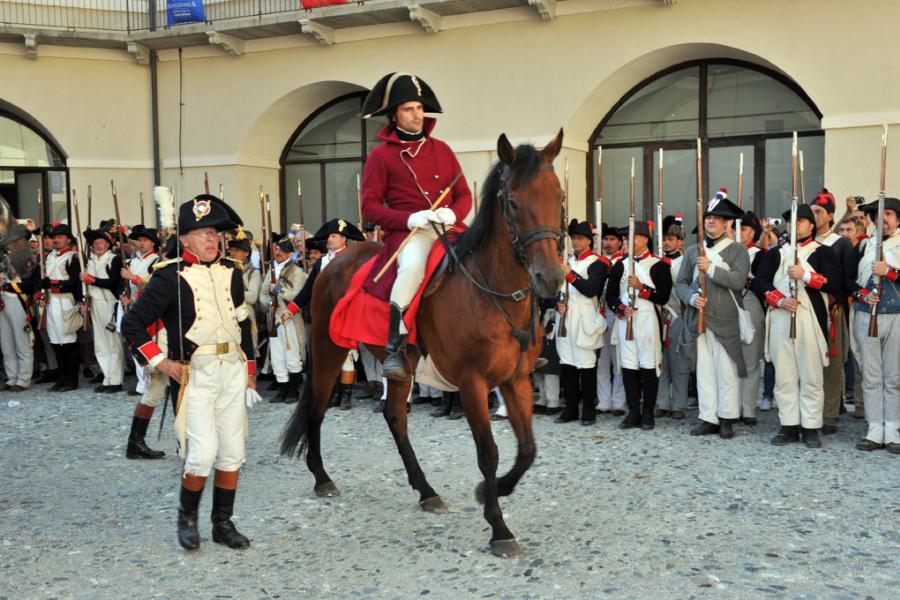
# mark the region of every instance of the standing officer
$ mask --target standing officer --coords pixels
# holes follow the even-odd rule
[[[639,428],[650,431],[655,427],[654,412],[658,393],[659,375],[662,362],[662,335],[659,308],[663,308],[668,302],[672,287],[672,278],[668,262],[651,254],[649,247],[652,235],[648,222],[638,221],[634,228],[634,260],[627,255],[613,267],[606,293],[606,302],[617,318],[615,335],[617,352],[625,389],[628,414],[620,425],[622,429]],[[628,319],[631,318],[632,340],[627,339]],[[632,264],[634,272],[629,272]]]
[[[603,345],[603,333],[606,328],[606,322],[599,310],[599,298],[609,274],[609,262],[593,252],[593,232],[590,223],[572,220],[567,227],[574,255],[570,256],[564,266],[569,297],[557,305],[558,319],[554,328],[561,372],[561,381],[566,404],[564,411],[554,421],[564,423],[579,419],[579,405],[581,405],[581,425],[592,425],[596,420],[596,377],[597,349]],[[567,335],[561,336],[560,328],[564,318]]]
[[[464,179],[459,177],[440,207],[430,208],[443,191],[461,172],[461,167],[449,146],[430,135],[437,121],[425,117],[425,112],[440,113],[442,109],[431,88],[417,76],[405,73],[390,73],[377,82],[363,104],[364,118],[386,114],[390,122],[377,134],[381,143],[370,152],[365,166],[362,185],[362,210],[364,219],[382,227],[384,231],[384,245],[372,268],[373,277],[397,250],[411,231],[415,231],[393,265],[377,283],[372,278],[364,284],[364,289],[376,297],[390,300],[389,334],[386,348],[388,355],[383,364],[383,375],[389,379],[405,380],[407,375],[405,348],[407,332],[402,318],[424,278],[427,257],[437,236],[431,224],[449,227],[465,218],[472,207],[471,193]]]
[[[699,247],[695,244],[687,250],[675,283],[676,294],[686,306],[684,332],[679,344],[696,363],[696,369],[700,423],[691,430],[691,435],[699,436],[717,433],[725,440],[734,436],[732,424],[740,417],[740,379],[747,376],[741,345],[738,312],[741,301],[739,294],[745,288],[750,267],[747,248],[729,238],[728,231],[733,228],[733,221],[744,213],[727,198],[727,191],[723,187],[706,205],[704,215],[706,256],[700,256]],[[697,326],[700,308],[705,312],[705,333],[698,335]],[[699,275],[705,272],[708,292],[705,298],[700,293]]]
[[[198,549],[200,541],[197,525],[198,506],[207,477],[215,466],[215,476],[212,509],[212,540],[234,548],[248,548],[249,540],[237,531],[231,520],[240,466],[244,463],[244,440],[247,433],[246,409],[260,399],[255,389],[252,339],[241,274],[232,261],[223,259],[219,252],[221,232],[243,225],[238,215],[216,196],[200,195],[179,207],[178,228],[181,256],[158,264],[144,291],[123,319],[122,328],[132,352],[142,364],[149,364],[180,384],[175,425],[180,455],[185,458],[181,483],[178,529],[179,543],[187,550]],[[167,357],[146,329],[161,318],[171,336]]]

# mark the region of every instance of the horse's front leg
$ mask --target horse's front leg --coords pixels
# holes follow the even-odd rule
[[[532,464],[536,455],[536,448],[532,428],[532,398],[533,392],[530,381],[527,375],[514,382],[500,385],[500,390],[503,395],[507,410],[509,420],[517,438],[518,446],[517,455],[513,467],[504,475],[498,479],[497,487],[499,497],[507,496],[511,494],[520,479]]]
[[[408,424],[407,401],[412,382],[409,376],[404,382],[388,380],[388,395],[383,414],[393,436],[408,476],[408,480],[411,487],[420,493],[419,505],[424,510],[430,512],[447,512],[447,508],[442,499],[429,484],[420,466],[408,436]]]
[[[493,554],[500,557],[510,557],[523,554],[523,549],[505,523],[499,504],[496,472],[498,465],[499,455],[491,430],[487,399],[488,388],[485,382],[476,376],[460,378],[465,382],[460,389],[461,400],[475,443],[479,467],[484,477],[484,482],[477,487],[476,494],[481,490],[479,501],[484,503],[484,516],[493,529],[490,543]]]

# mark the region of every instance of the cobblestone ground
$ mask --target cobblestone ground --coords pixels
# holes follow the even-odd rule
[[[0,598],[298,598],[302,597],[443,598],[898,598],[900,576],[900,459],[884,452],[862,453],[852,447],[864,430],[863,421],[842,420],[840,434],[825,438],[823,451],[767,444],[778,426],[775,412],[764,413],[757,428],[740,427],[735,440],[689,437],[690,421],[661,420],[654,432],[618,431],[618,419],[603,416],[594,427],[554,424],[549,417],[535,417],[538,458],[513,495],[502,502],[507,522],[527,549],[523,558],[497,559],[488,551],[489,530],[472,495],[479,476],[467,423],[429,418],[430,405],[414,406],[411,418],[412,440],[429,479],[451,508],[449,514],[425,514],[419,509],[384,421],[364,401],[348,412],[329,411],[324,429],[326,466],[343,495],[326,501],[313,496],[313,480],[302,462],[277,456],[277,439],[292,407],[262,403],[251,412],[251,437],[238,492],[235,522],[253,541],[250,551],[233,551],[211,542],[208,518],[201,518],[203,545],[196,554],[183,553],[174,536],[180,460],[130,461],[123,457],[134,398],[94,394],[86,390],[64,395],[48,393],[45,386],[25,393],[0,394]],[[511,465],[516,443],[507,421],[494,425],[503,471]],[[168,422],[162,442],[154,442],[159,410],[151,426],[153,445],[172,453],[174,442]],[[208,514],[211,493],[205,494],[200,513]]]

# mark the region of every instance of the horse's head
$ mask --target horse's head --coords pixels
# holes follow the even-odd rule
[[[519,165],[525,157],[519,156],[504,134],[499,137],[497,149],[500,161],[505,167],[500,186],[506,199],[500,204],[513,240],[514,250],[519,261],[523,263],[536,290],[542,297],[549,298],[555,296],[560,290],[564,276],[560,263],[558,243],[564,233],[561,229],[561,210],[564,194],[558,178],[553,171],[553,161],[560,152],[564,131],[560,129],[559,133],[544,149],[537,152],[537,156],[526,157],[531,162],[538,161],[537,165]]]

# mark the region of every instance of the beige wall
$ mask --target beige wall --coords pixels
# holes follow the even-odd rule
[[[183,177],[179,172],[178,140],[179,64],[177,51],[162,52],[159,65],[161,146],[164,185],[177,185],[181,199],[200,191],[205,170],[215,191],[221,181],[252,229],[258,227],[258,185],[278,199],[278,159],[293,130],[319,105],[341,94],[370,86],[389,69],[418,72],[437,92],[446,111],[435,133],[456,148],[467,179],[482,179],[491,163],[498,134],[506,132],[513,143],[545,144],[562,125],[566,130],[565,151],[556,164],[561,178],[564,157],[569,157],[571,215],[584,217],[586,204],[585,157],[589,137],[600,120],[630,88],[659,70],[690,59],[732,57],[773,68],[799,83],[821,110],[826,131],[826,184],[839,199],[853,192],[870,197],[877,190],[880,122],[900,124],[900,58],[868,40],[891,39],[890,27],[900,21],[900,4],[891,0],[869,0],[851,10],[841,0],[681,0],[671,7],[656,3],[617,10],[596,10],[609,2],[570,0],[558,3],[560,17],[541,22],[530,8],[444,19],[446,30],[430,36],[413,27],[387,26],[340,32],[338,44],[324,48],[302,35],[246,42],[243,56],[231,57],[215,47],[185,48],[183,55]],[[53,132],[69,155],[73,184],[79,189],[88,183],[106,192],[110,177],[117,177],[121,197],[136,198],[138,190],[150,191],[149,67],[137,66],[126,52],[42,47],[38,60],[27,60],[21,47],[0,44],[0,65],[5,81],[0,97],[26,110]],[[900,188],[900,151],[889,153],[888,190]],[[891,138],[900,141],[899,127]]]

